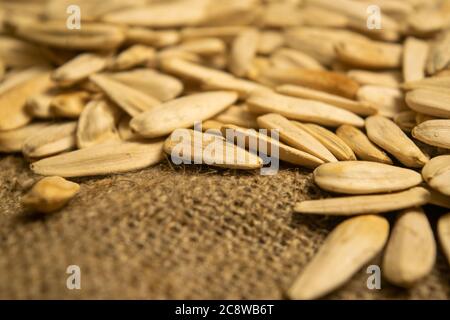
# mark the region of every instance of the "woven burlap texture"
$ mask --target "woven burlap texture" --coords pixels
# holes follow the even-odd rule
[[[174,167],[167,162],[138,172],[106,177],[75,179],[81,186],[81,191],[63,211],[50,215],[29,214],[20,206],[20,200],[26,190],[38,177],[31,173],[26,162],[20,156],[2,156],[0,162],[0,298],[67,299],[282,299],[286,290],[318,249],[326,236],[342,218],[293,214],[293,205],[300,200],[324,196],[311,181],[311,171],[284,166],[276,176],[262,176],[257,172],[241,172],[197,166]],[[363,268],[347,285],[326,297],[333,299],[448,299],[450,295],[449,267],[440,253],[432,274],[414,288],[407,290],[396,288],[383,281],[381,290],[368,290],[366,283],[368,276]],[[68,290],[66,286],[66,270],[69,265],[78,265],[81,269],[81,290]],[[370,263],[380,263],[378,258]]]

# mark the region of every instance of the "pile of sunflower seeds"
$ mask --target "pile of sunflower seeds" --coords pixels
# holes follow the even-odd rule
[[[422,206],[431,204],[450,210],[450,1],[430,0],[239,0],[120,0],[114,1],[92,0],[2,0],[0,4],[0,153],[23,153],[35,173],[44,176],[23,198],[23,204],[36,211],[51,212],[61,208],[76,195],[80,186],[63,178],[114,174],[141,169],[157,164],[176,147],[170,137],[200,121],[204,130],[214,130],[216,138],[228,130],[245,139],[254,139],[278,149],[282,161],[314,170],[314,181],[320,188],[336,195],[331,198],[299,202],[294,209],[299,214],[353,216],[337,226],[288,291],[291,299],[312,299],[321,297],[342,285],[384,248],[382,271],[388,281],[403,288],[412,286],[429,274],[434,264],[437,250],[432,229]],[[237,164],[218,151],[206,163],[228,168],[251,170],[261,168],[264,162],[256,155],[245,149],[247,162]],[[450,213],[440,217],[437,230],[442,250],[450,262]],[[67,8],[74,4],[80,9],[80,28],[69,28]],[[380,8],[380,28],[368,28],[368,6]],[[381,214],[400,211],[389,238],[389,223]],[[278,129],[280,141],[251,129]],[[227,145],[234,152],[241,149],[223,136],[213,148]],[[206,149],[218,141],[205,134],[199,147]]]

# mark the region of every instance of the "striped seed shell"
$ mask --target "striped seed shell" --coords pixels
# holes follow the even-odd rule
[[[250,111],[258,114],[271,113],[278,113],[290,119],[316,123],[322,125],[335,127],[344,124],[349,124],[359,127],[363,126],[364,120],[358,116],[346,110],[341,109],[328,104],[317,101],[290,97],[274,93],[258,92],[250,97],[246,102]]]
[[[327,149],[315,138],[306,131],[298,127],[289,120],[278,114],[268,114],[256,118],[260,128],[279,130],[279,136],[282,141],[291,146],[300,150],[308,153],[326,162],[336,162],[337,160],[331,152]]]
[[[401,287],[411,287],[431,272],[436,259],[436,245],[432,230],[426,215],[421,208],[412,208],[402,211],[396,221],[386,248],[384,255],[382,268],[384,277],[390,282]]]
[[[383,217],[369,215],[347,219],[336,227],[328,236],[322,246],[309,264],[307,265],[289,290],[288,295],[291,299],[315,299],[324,296],[345,283],[362,267],[378,254],[383,248],[387,240],[389,233],[389,222]]]
[[[308,214],[339,215],[345,216],[365,214],[375,214],[389,212],[427,204],[430,198],[430,193],[425,189],[421,187],[415,187],[408,190],[395,193],[370,195],[350,196],[317,200],[309,200],[297,203],[294,210],[298,213]]]
[[[433,188],[441,193],[445,195],[450,196],[450,155],[441,155],[443,156],[438,156],[430,160],[424,167],[422,171],[422,175],[425,181]]]
[[[37,174],[47,176],[75,177],[104,175],[127,172],[145,168],[158,163],[163,159],[163,141],[152,141],[150,142],[120,142],[97,145],[87,148],[55,156],[41,160],[31,164],[31,170]]]
[[[181,128],[188,128],[193,127],[195,122],[201,122],[213,117],[234,103],[238,97],[235,92],[223,91],[208,92],[190,95],[167,102],[154,109],[136,116],[132,120],[130,124],[133,130],[145,137],[150,138],[154,138],[164,136],[169,134],[176,129]]]
[[[440,119],[436,120],[429,120],[422,123],[415,127],[412,131],[412,136],[417,139],[427,144],[434,146],[443,148],[450,149],[450,119]]]
[[[404,190],[419,185],[422,181],[422,176],[418,173],[412,170],[385,164],[365,161],[343,161],[334,163],[328,163],[321,166],[314,171],[314,182],[322,189],[333,192],[347,194],[362,194],[385,193]]]
[[[422,168],[429,159],[399,127],[392,121],[381,116],[372,116],[366,119],[366,126],[367,134],[370,140],[394,156],[407,167]]]

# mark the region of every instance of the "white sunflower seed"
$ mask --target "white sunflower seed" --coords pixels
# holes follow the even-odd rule
[[[406,95],[406,102],[410,108],[417,112],[433,116],[450,119],[450,94],[447,92],[441,92],[433,90],[425,89],[419,89],[408,92]]]
[[[292,286],[289,290],[288,294],[291,299],[314,299],[324,296],[345,283],[364,265],[377,255],[383,248],[387,240],[389,233],[389,223],[385,218],[371,215],[352,218],[345,221],[337,226],[328,236],[319,251],[298,277]]]
[[[424,41],[412,37],[408,37],[404,43],[403,60],[403,76],[405,82],[415,81],[423,79],[425,76],[425,67],[428,54],[429,48],[428,44]]]
[[[422,173],[424,180],[433,188],[441,193],[445,195],[450,196],[450,155],[444,155],[433,158],[423,167]]]
[[[412,131],[413,137],[421,141],[430,145],[448,149],[450,149],[450,119],[446,120],[441,119],[437,120],[429,120],[422,123],[415,127]]]
[[[352,196],[315,200],[310,200],[301,202],[296,205],[294,210],[298,213],[309,214],[336,215],[340,215],[344,216],[366,214],[384,213],[423,205],[429,202],[430,194],[426,189],[420,187],[416,187],[408,190],[395,193],[371,195]]]
[[[402,211],[395,224],[384,255],[382,267],[384,276],[388,281],[396,285],[404,287],[410,287],[430,273],[434,265],[436,257],[436,245],[431,227],[425,214],[421,208],[413,208]]]
[[[422,181],[422,176],[418,173],[412,170],[375,162],[359,161],[340,161],[342,162],[324,164],[314,171],[314,182],[322,189],[333,192],[347,194],[362,194],[385,193],[404,190],[419,185]]]

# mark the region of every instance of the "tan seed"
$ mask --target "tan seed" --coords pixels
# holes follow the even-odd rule
[[[245,31],[238,35],[234,41],[231,49],[230,58],[230,63],[229,68],[232,73],[238,77],[242,77],[246,75],[250,68],[252,61],[256,54],[259,38],[259,32],[256,30],[250,29],[252,30]]]
[[[420,187],[416,187],[409,190],[395,193],[374,195],[351,196],[347,197],[332,198],[319,200],[310,200],[301,202],[296,205],[294,210],[298,213],[309,214],[336,215],[340,215],[344,216],[366,214],[384,213],[422,205],[426,204],[429,200],[431,194],[425,189]]]
[[[424,41],[414,38],[410,37],[406,39],[404,44],[403,59],[403,76],[405,82],[415,81],[423,79],[425,76],[425,67],[428,54],[429,48],[428,44]]]
[[[369,139],[380,147],[392,154],[401,162],[408,167],[420,168],[424,166],[429,159],[399,127],[392,121],[386,118],[379,116],[372,116],[366,119],[366,128]]]
[[[33,210],[43,213],[49,213],[57,211],[64,207],[78,192],[81,187],[77,184],[66,180],[60,177],[55,176],[53,177],[47,177],[42,179],[34,185],[32,189],[22,198],[23,205]]]
[[[50,176],[57,175],[63,177],[75,177],[104,175],[127,172],[148,167],[158,163],[163,159],[163,141],[152,141],[150,142],[121,142],[99,145],[59,155],[41,160],[32,164],[31,169],[34,173],[46,176]]]
[[[342,162],[324,164],[314,171],[314,182],[322,189],[333,192],[347,194],[362,194],[385,193],[404,190],[419,185],[422,181],[422,176],[418,173],[412,170],[375,162],[359,161],[340,161]]]
[[[65,123],[59,123],[53,124],[44,128],[34,135],[29,137],[24,143],[22,151],[25,156],[29,158],[40,158],[50,156],[76,148],[76,140],[75,135],[77,126],[77,122],[67,122]]]
[[[366,86],[362,86],[358,91],[357,96],[358,100],[377,107],[378,111],[378,114],[386,117],[393,118],[399,113],[403,111],[407,111],[408,109],[404,101],[404,97],[402,92],[397,88],[393,88],[377,86],[368,85]]]
[[[327,126],[338,126],[344,124],[351,124],[359,127],[363,126],[364,120],[353,113],[322,102],[291,97],[273,93],[263,92],[257,92],[247,100],[247,104],[250,111],[258,114],[271,113],[278,113],[290,119],[315,123]]]
[[[144,113],[133,118],[130,124],[133,130],[145,137],[150,138],[162,137],[169,134],[173,131],[179,128],[188,128],[193,127],[195,122],[201,122],[213,117],[234,103],[238,97],[236,93],[224,91],[214,91],[186,96],[163,104],[159,107]]]
[[[89,93],[85,91],[76,91],[72,92],[56,95],[51,101],[50,106],[50,113],[56,116],[65,118],[76,119],[80,116],[86,104],[90,97]]]
[[[448,120],[429,120],[422,123],[415,127],[412,131],[413,137],[421,141],[430,145],[443,148],[450,149],[450,119]]]
[[[395,115],[393,119],[396,124],[404,131],[410,133],[416,125],[416,117],[417,113],[413,111],[402,111]]]
[[[258,125],[256,119],[257,118],[254,114],[249,111],[246,105],[240,106],[231,106],[223,112],[214,118],[216,120],[225,124],[230,124],[235,125],[240,127],[251,128],[258,128]]]
[[[417,112],[433,116],[450,119],[450,94],[447,92],[439,92],[434,90],[424,89],[419,89],[408,92],[406,95],[406,102],[410,108]]]
[[[410,287],[430,273],[434,265],[436,257],[436,246],[432,230],[427,218],[422,209],[418,208],[404,210],[396,221],[384,255],[383,264],[382,268],[384,277],[390,282],[396,285],[404,287]]]
[[[443,156],[438,156],[430,160],[423,168],[422,173],[424,180],[433,188],[437,190],[441,193],[445,195],[450,196],[450,155],[441,155]]]
[[[143,45],[134,45],[129,48],[123,51],[109,62],[108,69],[118,71],[127,70],[136,67],[149,65],[156,60],[156,54],[154,48]]]
[[[36,123],[29,124],[20,128],[6,131],[0,131],[0,152],[11,153],[17,152],[21,152],[23,147],[24,142],[29,138],[36,135],[45,128],[50,125],[49,123],[43,122],[34,122]]]
[[[387,220],[381,217],[371,215],[348,219],[337,226],[328,236],[322,246],[309,264],[305,268],[295,281],[289,290],[288,294],[291,299],[314,299],[322,297],[345,283],[362,267],[378,254],[383,248],[387,240],[389,233],[389,224]]]
[[[257,120],[259,127],[269,129],[275,129],[279,130],[279,136],[282,141],[291,146],[300,150],[308,153],[326,162],[336,162],[337,160],[331,152],[327,149],[315,138],[306,131],[298,127],[290,121],[282,116],[277,114],[268,114],[263,116],[258,117]]]
[[[450,265],[450,213],[449,213],[440,217],[439,221],[438,222],[437,230],[440,243],[446,257]]]
[[[390,87],[397,88],[403,80],[401,72],[395,71],[384,71],[380,72],[363,70],[351,70],[347,72],[347,76],[361,85],[370,85]]]

